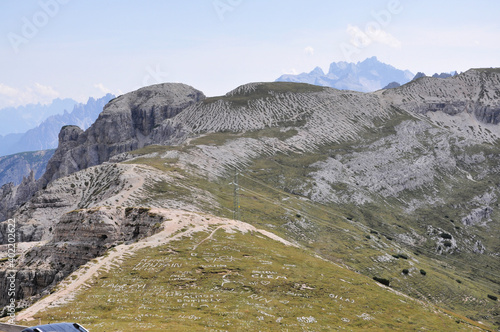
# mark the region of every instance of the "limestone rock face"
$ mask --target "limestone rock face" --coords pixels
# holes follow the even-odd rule
[[[149,208],[118,208],[105,207],[101,208],[76,210],[66,214],[61,218],[54,231],[52,242],[65,242],[78,243],[82,245],[94,247],[100,251],[107,244],[112,244],[118,241],[128,241],[153,235],[153,229],[155,224],[160,225],[163,220],[161,216],[153,213]]]
[[[53,225],[63,215],[74,210],[93,208],[99,202],[113,199],[106,204],[116,203],[121,197],[116,195],[123,190],[134,190],[133,183],[137,181],[135,166],[127,165],[106,164],[99,166],[99,169],[90,168],[53,181],[44,189],[38,191],[21,206],[16,208],[15,212],[8,216],[16,220],[17,241],[22,242],[47,241],[53,238]],[[3,236],[4,232],[0,232],[0,245],[7,243]],[[7,223],[0,223],[0,230],[7,228]],[[17,192],[17,187],[11,187]]]
[[[0,219],[5,221],[8,217],[8,213],[9,209],[13,207],[15,199],[15,191],[16,185],[15,187],[13,183],[8,183],[0,187],[1,206],[0,207]]]
[[[496,124],[500,123],[500,106],[496,107],[486,106],[477,106],[474,110],[475,115],[478,120],[484,123]]]
[[[113,156],[140,148],[146,145],[155,143],[168,144],[174,142],[178,143],[187,137],[180,124],[168,124],[160,126],[162,122],[173,117],[189,106],[205,98],[203,93],[185,84],[166,83],[147,87],[138,90],[124,95],[110,101],[94,124],[85,131],[76,126],[66,126],[61,129],[58,148],[48,163],[46,171],[41,178],[37,181],[30,177],[18,186],[7,184],[0,188],[0,220],[5,220],[11,216],[16,208],[22,205],[39,190],[45,188],[50,182],[83,169],[104,163]]]
[[[76,126],[66,126],[61,129],[59,136],[59,145],[54,155],[49,162],[47,166],[46,172],[42,178],[43,185],[45,185],[52,180],[58,178],[62,174],[70,174],[80,169],[78,163],[79,157],[69,152],[78,146],[78,138],[84,133],[83,130]]]
[[[41,294],[54,286],[81,265],[102,254],[118,241],[134,241],[144,237],[150,236],[160,230],[160,226],[164,220],[163,216],[153,213],[149,208],[118,208],[105,207],[101,208],[76,210],[63,215],[57,223],[50,228],[53,235],[53,239],[43,246],[35,247],[17,260],[16,283],[17,290],[16,295],[19,299],[24,299]],[[6,291],[0,297],[0,304],[5,305],[9,299]],[[5,271],[0,271],[0,276],[2,280],[0,287],[6,287]]]
[[[43,269],[39,269],[35,270],[31,269],[21,270],[15,272],[16,286],[16,296],[21,299],[24,299],[38,293],[49,285],[55,286],[58,282],[64,279],[64,275],[56,270],[54,269],[47,268]],[[7,271],[0,271],[0,276],[1,280],[0,285],[3,289],[8,289]],[[5,295],[0,300],[2,304],[6,303]]]
[[[14,186],[13,183],[8,183],[0,187],[0,220],[5,220],[12,216],[13,212],[32,197],[36,192],[38,188],[35,179],[33,170],[30,175],[23,178],[22,182],[18,186]]]
[[[164,121],[175,116],[188,106],[205,98],[203,93],[189,86],[182,84],[165,83],[147,87],[138,90],[124,95],[110,101],[105,107],[94,124],[85,132],[74,126],[63,127],[59,137],[59,146],[54,156],[48,164],[46,173],[41,180],[42,186],[53,180],[80,170],[108,161],[112,156],[139,148],[152,143],[161,138],[168,142],[168,135],[174,134],[175,129],[161,132],[167,137],[161,137],[157,134],[152,137],[152,132]]]

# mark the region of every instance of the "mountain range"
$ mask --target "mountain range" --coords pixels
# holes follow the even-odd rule
[[[48,117],[37,126],[28,130],[24,133],[20,134],[10,134],[0,138],[0,156],[4,156],[21,152],[53,149],[57,147],[58,139],[58,135],[61,128],[66,125],[77,125],[84,129],[88,128],[97,118],[106,103],[115,96],[108,94],[100,99],[89,98],[86,104],[75,103],[71,108],[71,112],[68,112],[65,108],[62,114],[56,114]],[[60,104],[57,100],[52,105]]]
[[[278,82],[292,82],[305,83],[335,88],[342,90],[350,90],[364,92],[372,92],[383,88],[392,82],[396,82],[401,85],[410,81],[415,75],[407,70],[401,70],[387,64],[381,62],[375,57],[371,57],[361,62],[355,63],[349,63],[344,61],[331,63],[328,73],[325,74],[321,68],[317,67],[309,73],[304,73],[297,75],[291,75],[289,74],[283,75],[276,80]]]
[[[0,157],[0,187],[8,183],[12,183],[15,185],[19,185],[23,180],[23,178],[33,176],[35,180],[40,178],[44,173],[48,162],[54,153],[55,149],[47,150],[20,153],[13,155]]]
[[[17,307],[28,307],[17,315],[23,325],[35,321],[78,321],[94,331],[117,330],[336,330],[379,330],[492,331],[500,327],[500,242],[499,184],[500,157],[500,69],[478,68],[447,78],[425,76],[395,88],[366,93],[294,82],[249,83],[220,96],[207,98],[201,91],[184,84],[167,83],[146,87],[111,100],[88,129],[65,125],[59,133],[57,147],[41,178],[25,177],[20,185],[5,184],[0,191],[0,243],[8,244],[9,217],[15,219],[19,252],[14,262],[5,254],[0,257],[0,302],[9,303],[7,273],[15,269]]]
[[[0,123],[0,138],[7,135],[23,133],[37,126],[46,119],[51,116],[63,113],[66,110],[70,110],[78,103],[74,100],[69,98],[62,99],[56,98],[49,105],[35,104],[29,104],[24,106],[14,107],[9,107],[0,109],[0,118],[2,119],[2,123]]]

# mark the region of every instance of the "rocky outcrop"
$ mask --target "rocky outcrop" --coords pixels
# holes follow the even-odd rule
[[[39,190],[45,188],[50,182],[83,169],[104,163],[116,155],[134,150],[150,144],[167,144],[178,143],[184,140],[187,136],[181,124],[166,123],[162,126],[163,122],[175,116],[187,107],[205,98],[203,93],[187,85],[166,83],[143,88],[114,99],[108,103],[96,121],[88,130],[84,131],[78,127],[71,125],[63,127],[59,134],[59,144],[57,149],[47,165],[44,175],[37,181],[23,181],[19,186],[7,185],[0,189],[0,220],[5,220],[11,215],[15,209],[23,204]]]
[[[53,234],[51,230],[55,222],[63,215],[73,210],[93,208],[102,203],[108,205],[115,204],[123,197],[119,195],[129,195],[129,192],[134,190],[134,182],[140,181],[140,175],[136,174],[136,165],[125,165],[107,164],[94,168],[90,168],[56,180],[52,182],[44,189],[40,190],[30,199],[9,216],[16,220],[17,241],[22,242],[45,241],[52,239]],[[6,238],[1,234],[7,234],[0,231],[0,245],[7,243]],[[4,221],[0,226],[0,230],[4,230],[8,226]]]
[[[8,217],[8,211],[12,208],[14,207],[14,203],[16,198],[15,193],[16,186],[13,185],[13,183],[8,183],[0,187],[0,196],[1,200],[0,213],[0,219],[5,221]]]
[[[448,78],[453,76],[455,76],[449,73],[439,73],[441,74],[435,73],[435,74],[431,76],[434,78]],[[456,75],[456,72],[455,73]]]
[[[412,81],[419,79],[419,78],[426,77],[425,73],[421,72],[419,72],[413,77]]]
[[[77,151],[73,151],[79,146],[78,138],[85,132],[77,126],[65,126],[60,130],[58,148],[49,162],[45,173],[40,182],[40,187],[44,186],[51,181],[65,175],[70,174],[83,168],[78,162],[79,162],[82,157]]]
[[[396,88],[401,86],[401,84],[397,82],[392,82],[390,83],[383,88],[384,89],[391,89]]]
[[[15,268],[16,274],[16,298],[24,299],[45,293],[68,275],[90,260],[101,255],[108,249],[120,241],[135,241],[144,237],[150,236],[159,231],[164,220],[164,216],[151,212],[150,208],[121,208],[101,207],[103,208],[76,210],[63,215],[53,227],[53,239],[44,246],[35,247],[18,258]],[[0,268],[1,289],[8,289],[5,267]],[[0,305],[5,305],[9,299],[7,291],[0,294]],[[4,265],[8,263],[0,263]]]
[[[56,243],[61,242],[66,242],[89,245],[101,249],[120,241],[131,241],[150,236],[159,228],[163,220],[162,216],[152,212],[150,208],[141,208],[133,207],[123,208],[101,207],[103,208],[85,209],[72,211],[63,216],[55,228],[52,242]]]
[[[478,106],[474,108],[474,114],[476,118],[480,121],[484,123],[494,124],[495,125],[500,123],[500,105],[499,105],[495,107],[479,105]]]
[[[8,183],[1,187],[0,188],[0,220],[5,220],[13,215],[14,211],[30,199],[36,192],[38,188],[35,179],[33,170],[28,177],[24,177],[22,181],[18,186],[14,186],[12,183]]]
[[[169,141],[170,135],[174,136],[178,128],[162,129],[163,137],[157,133],[152,135],[154,129],[159,127],[165,120],[173,117],[190,105],[205,98],[202,92],[183,84],[170,84],[166,83],[143,88],[114,99],[107,104],[97,120],[88,130],[84,132],[73,126],[63,127],[59,136],[59,147],[47,167],[47,171],[42,178],[42,186],[53,180],[80,170],[108,161],[112,156],[140,148],[146,145],[155,143],[160,138],[165,142]]]
[[[489,220],[493,210],[491,207],[487,206],[485,207],[477,208],[473,210],[466,216],[462,218],[462,223],[466,226],[480,225],[480,224],[484,223]]]

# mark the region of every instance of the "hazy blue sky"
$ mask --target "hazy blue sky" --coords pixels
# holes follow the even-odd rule
[[[37,102],[47,102],[56,97],[70,97],[82,102],[90,96],[102,96],[106,91],[118,94],[131,91],[142,86],[166,81],[187,83],[211,96],[223,94],[239,85],[254,81],[271,81],[285,73],[309,72],[319,65],[325,72],[332,61],[360,61],[375,55],[382,61],[401,69],[431,73],[456,70],[464,71],[472,67],[500,67],[500,1],[449,1],[367,0],[363,1],[309,0],[146,0],[138,1],[116,0],[1,0],[0,8],[0,107]]]

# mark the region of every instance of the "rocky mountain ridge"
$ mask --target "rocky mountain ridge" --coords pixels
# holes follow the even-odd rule
[[[79,170],[105,162],[114,155],[130,151],[152,143],[146,136],[154,129],[158,131],[157,127],[161,121],[173,116],[189,104],[205,97],[202,93],[185,85],[166,84],[170,88],[163,92],[160,86],[142,89],[114,99],[114,102],[107,105],[95,123],[85,133],[81,128],[72,125],[63,127],[59,134],[58,148],[46,166],[46,171],[41,178],[35,181],[23,181],[15,191],[13,186],[7,184],[0,188],[2,195],[2,204],[0,204],[0,219],[7,219],[16,208],[25,203],[25,198],[31,197],[36,191],[45,187],[50,182],[63,176],[71,174]],[[175,141],[169,134],[176,132],[175,127],[162,128],[166,137]],[[161,138],[164,134],[158,134]]]
[[[371,125],[366,120],[373,116],[388,117],[388,105],[401,108],[413,114],[442,113],[453,116],[473,113],[477,120],[486,124],[495,124],[499,105],[495,88],[499,80],[499,74],[494,72],[471,70],[459,76],[447,79],[424,78],[401,87],[369,95],[325,89],[296,84],[298,94],[281,93],[275,85],[252,84],[241,87],[221,98],[206,99],[202,93],[187,86],[170,84],[144,88],[110,102],[94,125],[85,132],[74,126],[64,127],[59,136],[59,147],[48,165],[47,171],[37,185],[40,189],[54,179],[106,161],[112,156],[139,148],[149,144],[175,144],[184,141],[189,134],[223,131],[244,131],[261,129],[308,117],[309,121],[298,134],[291,138],[292,144],[288,149],[314,149],[315,144],[345,140],[356,137],[358,130]],[[354,103],[359,109],[351,120],[340,112],[334,115],[335,121],[326,117],[333,105],[338,111],[345,105],[345,112],[349,112]],[[496,135],[495,131],[485,129],[489,138]],[[262,87],[262,92],[252,96],[257,87]],[[286,84],[279,87],[286,91]],[[322,129],[326,125],[336,127]],[[443,99],[445,103],[436,103]],[[166,88],[166,95],[161,91]],[[369,107],[370,113],[365,112]]]
[[[59,147],[47,166],[47,171],[35,185],[25,181],[24,185],[30,188],[42,188],[55,179],[106,161],[112,157],[151,144],[180,144],[191,134],[222,131],[244,131],[261,129],[289,122],[296,122],[308,116],[309,121],[299,129],[298,134],[288,139],[290,146],[280,146],[277,150],[290,151],[307,151],[322,143],[342,141],[355,138],[363,128],[370,128],[370,117],[388,117],[390,107],[397,107],[413,114],[429,114],[434,124],[444,125],[482,141],[495,141],[500,134],[498,126],[488,127],[490,123],[495,124],[498,111],[497,90],[499,75],[495,70],[471,70],[463,74],[446,79],[424,78],[395,89],[380,91],[374,94],[367,94],[294,84],[297,94],[291,93],[289,83],[265,84],[251,84],[240,87],[221,98],[206,98],[201,92],[181,84],[167,84],[144,88],[116,99],[109,103],[96,122],[86,132],[75,126],[64,127],[59,136]],[[276,142],[257,143],[258,147],[251,141],[242,143],[253,148],[240,151],[268,151],[270,143],[276,148]],[[17,198],[3,200],[0,213],[5,217],[12,208],[25,202],[12,205],[7,202],[18,202]],[[470,117],[471,112],[475,117],[464,120],[473,125],[451,125],[457,117]],[[4,188],[4,195],[12,196],[13,192]],[[332,107],[341,113],[334,114],[329,111]],[[358,112],[350,112],[353,106],[358,108]],[[33,192],[20,188],[20,193]],[[246,158],[240,154],[241,161]]]
[[[186,107],[204,98],[203,93],[184,84],[163,84],[141,89],[117,98],[108,103],[94,124],[85,132],[77,126],[67,126],[62,129],[59,135],[59,147],[47,167],[47,171],[40,181],[45,184],[60,177],[88,167],[98,165],[109,160],[114,155],[134,150],[153,143],[175,143],[177,128],[169,126],[158,128],[164,121],[175,116]],[[159,137],[165,137],[165,142],[156,142],[152,140],[154,136]]]

